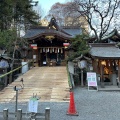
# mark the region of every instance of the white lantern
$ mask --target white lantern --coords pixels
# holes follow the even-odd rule
[[[86,60],[82,60],[78,62],[78,66],[81,70],[82,69],[87,67],[87,61]]]

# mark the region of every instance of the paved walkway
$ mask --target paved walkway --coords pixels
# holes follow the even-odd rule
[[[45,101],[62,102],[68,102],[69,100],[69,90],[68,79],[66,67],[61,66],[59,67],[35,67],[30,70],[24,74],[22,75],[11,84],[7,87],[4,90],[0,91],[0,102],[14,102],[15,100],[16,93],[13,89],[14,86],[20,87],[21,83],[20,81],[22,77],[24,80],[24,90],[23,88],[20,92],[19,90],[18,102],[27,102],[33,95],[33,93],[39,97],[40,97],[40,101]]]
[[[39,102],[38,112],[43,114],[46,107],[50,107],[50,120],[119,120],[120,118],[120,95],[119,91],[106,92],[104,91],[88,91],[87,87],[82,88],[80,87],[75,87],[77,88],[73,89],[74,93],[74,98],[76,111],[77,111],[79,116],[66,115],[67,111],[69,108],[69,102]],[[13,112],[15,109],[15,103],[0,103],[0,112],[2,112],[4,108],[8,108],[10,112]],[[18,109],[22,109],[22,111],[26,114],[28,105],[26,101],[25,103],[19,103],[18,105]],[[0,120],[3,120],[1,114]],[[8,119],[10,120],[14,120],[13,117],[12,119]],[[22,119],[25,120],[29,120],[27,119]],[[28,118],[28,115],[27,116]]]

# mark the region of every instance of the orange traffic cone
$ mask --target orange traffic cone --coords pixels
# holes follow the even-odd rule
[[[70,99],[69,108],[67,112],[67,115],[78,115],[77,111],[76,110],[74,100],[74,96],[73,92],[70,92]]]

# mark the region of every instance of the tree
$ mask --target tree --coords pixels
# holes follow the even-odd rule
[[[12,10],[13,12],[12,7],[12,3],[11,5],[12,0],[0,0],[0,30],[2,30],[9,29],[13,18],[13,13]]]
[[[50,19],[53,15],[55,17],[58,24],[62,26],[64,25],[64,16],[65,18],[64,12],[64,8],[66,4],[62,4],[58,2],[54,4],[51,8],[48,15],[47,14],[48,19],[50,16]]]
[[[82,55],[85,55],[89,53],[89,47],[87,43],[88,43],[86,38],[89,37],[85,34],[81,34],[83,35],[77,35],[75,38],[71,39],[71,45],[70,49],[73,49],[75,51],[71,54],[70,55],[69,57],[68,55],[68,60],[71,61],[76,58]]]
[[[21,58],[19,53],[18,51],[20,48],[20,43],[23,46],[25,46],[27,43],[22,39],[18,35],[18,30],[20,29],[21,25],[25,26],[25,30],[29,25],[33,24],[37,24],[39,22],[37,21],[39,17],[33,9],[33,6],[36,5],[37,5],[38,2],[37,1],[34,5],[32,5],[33,1],[31,0],[1,0],[0,3],[0,8],[1,6],[0,12],[1,10],[0,19],[0,46],[5,49],[6,49],[8,56],[12,57],[11,69],[12,71],[14,67],[13,67],[16,56],[18,60],[19,59]],[[12,72],[10,75],[10,84],[12,81]]]
[[[17,37],[16,33],[16,29],[12,29],[8,30],[0,31],[0,48],[6,50],[7,56],[11,57],[12,59],[11,66],[11,70],[15,69],[14,68],[14,65],[15,59],[19,60],[21,63],[20,59],[22,58],[22,54],[20,52],[21,48],[26,47],[24,46],[28,46],[28,44],[24,39],[20,38]],[[14,73],[11,73],[9,78],[10,78],[9,84],[10,83],[12,82],[12,74]]]
[[[66,7],[65,10],[68,15],[71,14],[75,13],[75,11],[78,16],[76,17],[82,16],[84,17],[89,25],[90,28],[93,32],[96,38],[96,42],[101,42],[103,37],[106,35],[110,28],[113,22],[112,20],[116,18],[118,15],[120,8],[120,0],[74,0],[69,4],[70,5]],[[117,13],[117,16],[116,15]]]
[[[0,11],[1,15],[0,13],[0,30],[3,31],[1,30],[6,30],[11,28],[11,26],[15,27],[16,25],[18,28],[19,24],[25,24],[25,26],[29,24],[36,24],[37,22],[36,20],[40,19],[39,18],[38,14],[33,10],[33,6],[35,6],[31,3],[33,3],[33,0],[19,0],[21,1],[17,0],[1,0],[0,3],[0,9],[1,7]],[[38,1],[37,3],[34,4],[37,5]]]
[[[76,12],[72,12],[72,14],[69,14],[68,10],[66,8],[71,5],[71,2],[69,2],[62,4],[58,2],[59,3],[55,3],[51,8],[49,12],[48,17],[54,16],[56,19],[57,23],[61,26],[66,26],[77,27],[75,26],[79,27],[78,26],[82,28],[87,34],[88,29],[88,25],[85,19],[83,18],[85,17],[79,16],[80,15]]]

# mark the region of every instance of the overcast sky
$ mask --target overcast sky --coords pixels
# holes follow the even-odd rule
[[[45,11],[49,11],[49,10],[53,4],[57,3],[58,2],[63,3],[67,0],[37,0],[39,1],[39,5],[41,5],[42,9],[47,10]]]
[[[52,5],[58,2],[63,3],[64,3],[69,0],[38,0],[39,2],[39,6],[41,6],[41,7],[44,11],[46,13],[49,11]]]

